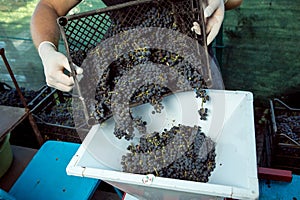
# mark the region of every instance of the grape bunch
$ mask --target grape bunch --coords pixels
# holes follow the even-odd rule
[[[128,73],[132,73],[132,72],[136,66],[141,66],[148,68],[151,63],[158,64],[165,67],[166,69],[160,73],[157,73],[157,77],[161,79],[167,79],[167,83],[162,80],[162,84],[149,83],[142,85],[131,94],[130,103],[132,105],[136,105],[144,103],[150,103],[155,107],[155,111],[159,113],[161,111],[162,107],[160,103],[163,97],[164,96],[177,91],[172,91],[165,85],[177,87],[178,91],[183,91],[188,90],[183,88],[184,82],[188,81],[190,87],[196,90],[199,97],[207,98],[208,96],[204,94],[201,95],[206,87],[206,84],[204,79],[200,72],[182,57],[174,53],[169,52],[165,50],[155,49],[145,47],[134,51],[131,51],[126,54],[121,56],[112,63],[110,65],[103,74],[97,86],[95,98],[96,102],[95,110],[95,116],[99,121],[104,120],[111,116],[111,98],[115,93],[115,87],[121,78]],[[166,76],[167,70],[172,70],[176,75],[174,76],[180,76],[185,79],[183,81],[177,77]],[[130,82],[126,86],[123,87],[129,87]],[[209,99],[205,99],[206,102]]]
[[[279,134],[280,133],[285,134],[292,139],[297,142],[300,143],[300,116],[298,115],[292,116],[280,115],[276,117],[277,126]]]
[[[110,17],[111,23],[104,38],[108,38],[118,34],[124,31],[127,31],[131,29],[144,27],[155,27],[166,28],[174,30],[177,30],[178,28],[174,20],[174,16],[171,8],[171,4],[165,3],[150,3],[146,4],[142,4],[138,6],[134,7],[126,7],[119,10],[108,13]]]
[[[201,73],[201,66],[193,66],[189,55],[184,56],[158,47],[153,48],[148,45],[134,45],[134,50],[129,44],[128,52],[121,54],[124,43],[135,43],[125,37],[134,32],[133,29],[144,30],[142,36],[149,34],[146,30],[140,28],[155,27],[165,28],[183,33],[190,36],[194,34],[190,28],[194,22],[192,8],[186,5],[192,1],[186,1],[182,4],[178,1],[172,3],[168,1],[153,1],[153,3],[137,5],[132,8],[127,7],[116,11],[108,11],[110,22],[103,40],[108,39],[100,45],[95,48],[91,47],[89,54],[92,61],[84,63],[88,66],[99,66],[100,70],[88,69],[87,74],[95,72],[102,75],[97,82],[93,114],[100,123],[113,115],[115,120],[114,135],[120,139],[133,140],[136,132],[140,133],[139,143],[128,146],[128,153],[122,157],[122,164],[124,172],[144,174],[153,174],[157,176],[196,181],[207,182],[211,172],[215,167],[215,143],[202,132],[199,126],[191,127],[183,125],[175,126],[168,130],[161,132],[147,133],[147,123],[141,117],[132,115],[131,107],[142,104],[149,103],[153,106],[153,114],[161,112],[164,108],[162,102],[164,97],[173,93],[195,90],[197,98],[203,99],[199,113],[201,120],[206,120],[208,115],[208,109],[203,106],[210,99],[204,90],[208,87]],[[114,53],[114,60],[108,64],[96,61],[99,56],[109,55],[105,51]],[[117,44],[109,43],[109,39],[123,33],[125,40]],[[177,44],[186,43],[179,36],[174,43],[170,42],[171,49],[179,49]],[[164,37],[153,30],[150,34],[155,35],[158,39],[155,44],[164,42]],[[86,56],[80,52],[80,59]],[[152,41],[146,37],[145,40]]]
[[[106,116],[110,116],[111,112],[114,112],[114,117],[116,117],[118,122],[115,127],[114,133],[118,138],[122,138],[122,136],[129,140],[133,138],[135,125],[133,123],[133,118],[130,112],[130,107],[127,103],[131,105],[137,105],[146,103],[150,103],[154,108],[153,113],[160,113],[163,108],[162,101],[163,97],[172,93],[183,91],[195,90],[198,98],[202,98],[202,108],[206,112],[200,113],[201,119],[205,120],[207,117],[207,109],[203,108],[203,104],[209,100],[209,98],[204,89],[206,86],[202,75],[180,56],[164,51],[160,50],[144,49],[143,52],[152,52],[149,57],[142,61],[132,58],[133,53],[129,53],[129,56],[123,56],[131,60],[126,60],[127,65],[123,65],[124,61],[121,59],[116,61],[118,65],[113,65],[104,73],[104,77],[100,79],[97,89],[96,102],[96,109],[97,119],[102,119]],[[131,75],[125,78],[128,72]],[[157,53],[159,54],[161,59],[158,59]],[[154,63],[160,67],[153,66]]]
[[[137,45],[135,49],[121,55],[117,54],[115,60],[107,67],[100,64],[100,68],[105,68],[96,87],[95,97],[95,101],[85,103],[88,105],[95,105],[95,108],[89,108],[90,115],[96,118],[100,123],[109,118],[112,114],[112,106],[116,106],[112,102],[111,97],[116,94],[115,87],[123,76],[132,72],[132,69],[143,64],[146,68],[148,63],[152,63],[164,65],[168,68],[173,69],[178,74],[183,76],[186,80],[174,81],[172,84],[169,80],[168,85],[176,84],[179,89],[181,84],[187,80],[193,89],[198,90],[207,87],[199,69],[203,66],[193,66],[183,56],[161,49],[152,48],[147,46],[141,46]],[[137,28],[158,27],[180,32],[190,36],[195,34],[190,28],[195,17],[194,15],[197,11],[192,11],[192,3],[189,1],[157,1],[142,3],[132,6],[109,10],[108,12],[99,14],[101,18],[105,19],[102,23],[107,23],[104,27],[106,33],[100,42],[114,37],[126,31],[127,33]],[[130,105],[137,105],[145,103],[153,104],[155,112],[159,113],[163,108],[161,102],[163,97],[177,91],[171,90],[163,84],[157,83],[145,83],[134,90],[134,94],[130,94]],[[72,61],[80,67],[87,54],[93,55],[93,50],[98,49],[94,47],[98,44],[90,44],[86,53],[81,50],[75,52],[71,52]],[[128,122],[123,125],[118,125],[115,132],[118,139],[122,135],[132,139],[132,134],[127,132],[132,132],[132,123]],[[118,46],[123,45],[128,42],[126,39],[114,44],[108,45],[100,49],[118,49]],[[129,110],[124,108],[119,109],[123,116],[130,116]],[[85,74],[94,74],[102,70],[85,69]],[[159,43],[164,43],[164,38],[158,34],[155,38],[159,38]],[[162,73],[157,75],[162,78],[173,79]],[[86,91],[94,91],[94,88],[88,88],[90,84],[85,84]],[[102,51],[94,55],[96,58],[100,55],[104,55]],[[206,120],[206,112],[202,118]],[[129,39],[130,44],[135,42]]]
[[[202,90],[207,88],[204,78],[201,73],[201,66],[193,66],[194,60],[200,61],[199,57],[196,58],[183,53],[185,57],[179,54],[163,49],[156,47],[148,47],[151,45],[143,45],[135,44],[137,34],[132,34],[137,28],[143,39],[151,42],[146,44],[153,44],[153,41],[149,35],[156,36],[155,45],[164,43],[165,38],[171,35],[164,35],[146,28],[152,27],[161,28],[165,30],[172,30],[171,36],[174,37],[174,32],[179,32],[189,36],[194,36],[194,32],[190,28],[195,20],[195,15],[197,11],[192,9],[192,1],[164,1],[160,0],[140,4],[109,11],[100,15],[109,21],[105,28],[106,33],[101,40],[105,40],[99,46],[92,44],[88,53],[91,62],[85,60],[86,67],[85,73],[90,74],[101,74],[100,80],[95,81],[97,83],[94,102],[85,104],[96,106],[90,109],[94,117],[101,123],[113,115],[116,120],[114,135],[120,139],[124,137],[127,141],[133,139],[135,130],[142,134],[147,134],[145,122],[138,118],[133,118],[129,107],[146,103],[150,103],[154,108],[153,113],[160,113],[163,108],[162,100],[165,96],[177,92],[195,90],[198,97],[202,98],[203,102],[199,113],[201,120],[206,120],[208,115],[208,110],[204,108],[203,104],[209,100],[208,95],[202,94]],[[170,49],[178,50],[179,45],[184,44],[190,49],[194,49],[186,41],[180,34],[181,37],[175,37],[177,42],[168,42]],[[86,56],[85,52],[78,51],[78,56],[73,53],[72,58],[74,63],[80,66],[81,62]],[[112,52],[114,61],[104,62],[100,62],[92,58],[107,57],[111,56],[106,52]],[[135,43],[129,46],[127,53],[118,53],[123,52],[121,47],[127,47],[127,43]],[[154,64],[162,67],[157,70],[148,70]],[[146,77],[150,79],[149,81],[135,80],[139,77]],[[89,66],[94,66],[100,68],[99,70],[90,69]],[[85,88],[86,91],[93,91],[94,88]],[[118,39],[117,43],[111,42],[114,39]],[[125,76],[130,78],[124,81]],[[121,35],[126,35],[123,37],[117,37]],[[86,87],[92,84],[85,84]],[[197,44],[202,41],[198,40]],[[131,40],[133,36],[135,40]],[[77,63],[76,58],[79,59]]]
[[[215,167],[215,143],[208,137],[206,137],[199,126],[191,127],[183,125],[173,126],[170,130],[165,130],[161,133],[155,132],[147,135],[140,138],[139,144],[136,145],[132,144],[128,146],[129,153],[122,156],[121,164],[124,172],[140,174],[154,174],[155,176],[201,182],[207,182],[208,178]]]
[[[206,91],[207,90],[196,90],[196,98],[201,98],[202,100],[201,107],[199,111],[198,109],[198,113],[200,116],[200,120],[207,120],[208,113],[208,109],[204,107],[204,103],[206,103],[210,98]]]
[[[191,29],[193,22],[197,21],[201,22],[199,9],[194,8],[195,2],[187,0],[157,0],[159,1],[141,2],[139,4],[112,9],[105,12],[96,13],[94,16],[89,16],[80,20],[76,26],[77,27],[81,25],[85,20],[88,25],[81,28],[88,30],[82,34],[87,34],[86,44],[79,42],[84,47],[80,47],[76,44],[76,48],[71,48],[70,50],[72,62],[79,66],[80,66],[87,55],[87,52],[98,45],[92,42],[97,41],[102,41],[117,35],[125,31],[126,31],[138,28],[145,28],[152,27],[163,28],[180,32],[190,37],[198,40],[203,46],[203,38],[196,35]],[[100,38],[93,36],[88,33],[93,30],[93,26],[100,34],[106,33]],[[77,29],[73,32],[77,33]]]
[[[8,89],[0,90],[1,91],[0,98],[0,105],[10,106],[17,107],[24,107],[24,106],[16,89],[12,88],[10,88]],[[20,90],[22,94],[24,97],[26,103],[29,104],[39,93],[38,91],[30,90],[22,87]]]
[[[51,106],[51,108],[47,108],[43,109],[40,111],[35,113],[34,115],[36,118],[37,122],[42,123],[48,123],[52,124],[61,125],[68,127],[75,127],[72,111],[72,101],[71,97],[64,97],[64,101],[63,102],[59,102],[57,101],[55,105]]]

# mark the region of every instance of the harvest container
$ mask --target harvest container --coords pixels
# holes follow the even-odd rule
[[[178,124],[182,124],[190,126],[197,125],[201,126],[204,133],[214,141],[216,142],[216,167],[209,178],[208,183],[190,181],[159,177],[155,177],[152,182],[142,183],[146,175],[126,173],[121,171],[121,157],[127,152],[126,148],[129,142],[124,139],[120,140],[114,137],[113,133],[114,123],[113,117],[100,125],[93,126],[78,150],[68,165],[66,170],[69,175],[80,176],[101,179],[129,194],[140,199],[205,199],[212,198],[214,199],[227,197],[237,199],[257,199],[259,195],[257,172],[256,151],[253,106],[253,95],[249,92],[240,91],[206,90],[211,100],[205,104],[209,111],[208,119],[205,121],[200,120],[197,112],[201,104],[201,100],[195,97],[194,92],[185,92],[174,94],[164,98],[163,102],[164,108],[162,114],[156,114],[150,119],[151,123],[146,125],[149,131],[160,131]],[[133,114],[137,113],[146,118],[151,118],[151,107],[148,103],[133,108]]]
[[[76,129],[72,117],[72,98],[70,94],[59,91],[49,87],[44,88],[34,100],[35,102],[32,107],[32,113],[36,120],[37,125],[43,136],[45,140],[58,140],[79,143],[81,143],[81,138],[87,133],[87,129],[84,128],[80,129]],[[79,131],[81,135],[79,137]]]
[[[87,123],[94,114],[94,109],[95,91],[100,78],[107,80],[112,88],[115,86],[110,78],[123,73],[118,71],[121,66],[115,67],[115,62],[122,58],[131,58],[125,65],[126,70],[132,65],[136,66],[139,61],[150,57],[163,58],[152,62],[159,64],[163,63],[169,66],[176,62],[178,57],[183,58],[184,62],[188,63],[199,72],[205,81],[206,86],[211,89],[219,89],[223,88],[222,79],[216,64],[209,55],[209,50],[206,43],[205,24],[203,11],[203,7],[207,4],[206,0],[199,1],[183,0],[138,0],[116,5],[58,18],[57,21],[65,46],[68,59],[72,70],[71,75],[76,74],[75,65],[83,68],[83,78],[79,81],[74,77],[75,85],[74,96],[78,96],[83,103],[83,110]],[[171,58],[164,55],[148,54],[144,55],[146,49],[153,53],[156,50],[162,50],[168,53],[176,54],[175,58]],[[202,35],[200,35],[191,30],[194,22],[198,22],[201,28]],[[109,112],[98,118],[105,118],[111,114],[109,108],[104,107],[104,110]],[[135,52],[144,54],[136,59],[131,56]],[[105,96],[113,93],[105,91]],[[108,70],[109,75],[106,76]]]
[[[272,149],[271,166],[277,168],[291,170],[293,173],[300,174],[300,130],[299,126],[300,116],[300,109],[296,108],[292,108],[282,101],[278,99],[274,99],[270,101],[270,105],[272,128],[271,127],[272,133],[271,137]]]

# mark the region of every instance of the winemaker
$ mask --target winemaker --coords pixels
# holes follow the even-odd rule
[[[65,16],[71,9],[81,2],[81,0],[40,0],[36,7],[31,20],[31,33],[34,44],[37,48],[44,67],[44,72],[47,85],[62,91],[70,91],[73,87],[74,83],[73,78],[68,76],[63,73],[64,69],[71,71],[68,61],[65,55],[59,52],[57,48],[60,35],[59,29],[56,23],[56,19],[61,16]],[[224,18],[224,11],[238,7],[242,2],[242,0],[208,0],[208,5],[203,13],[207,19],[207,43],[210,44],[218,33]],[[131,0],[102,0],[108,6],[124,3]],[[196,33],[200,33],[198,24],[194,24],[192,28]],[[82,68],[77,67],[76,71],[79,75],[83,72]]]

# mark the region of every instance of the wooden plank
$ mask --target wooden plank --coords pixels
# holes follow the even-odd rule
[[[27,114],[24,108],[13,107],[9,106],[4,106],[0,105],[0,141],[2,137],[8,133],[25,118]]]
[[[258,169],[258,177],[259,179],[272,180],[278,181],[291,182],[292,180],[292,172],[288,170],[284,170],[268,168],[260,167]]]

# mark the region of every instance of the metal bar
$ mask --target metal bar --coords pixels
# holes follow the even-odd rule
[[[80,18],[85,17],[96,14],[106,13],[106,12],[115,10],[127,7],[138,5],[142,3],[149,3],[154,1],[152,0],[135,0],[137,1],[132,1],[124,3],[111,6],[90,11],[79,13],[75,15],[70,15],[65,17],[69,20],[76,19]],[[161,1],[163,0],[159,0],[157,1]]]
[[[0,51],[1,56],[6,67],[14,84],[22,102],[22,103],[24,106],[26,113],[28,113],[28,118],[34,132],[38,143],[41,147],[44,142],[44,141],[36,124],[34,119],[31,114],[30,110],[27,105],[26,101],[24,97],[16,80],[12,70],[7,59],[6,60],[5,52],[4,48],[1,48]]]
[[[31,111],[33,111],[32,107],[37,103],[35,103],[40,97],[41,99],[41,95],[43,95],[45,91],[49,90],[50,88],[47,87],[49,86],[41,88],[39,94],[33,99],[28,103],[28,107],[32,108],[31,109]]]
[[[14,84],[16,88],[17,92],[20,97],[22,103],[26,110],[28,107],[26,103],[26,101],[19,87],[14,75],[10,66],[5,56],[5,53],[4,48],[1,48],[0,53],[4,63]]]
[[[52,90],[49,94],[40,101],[39,102],[33,109],[32,107],[32,112],[36,112],[41,110],[39,108],[41,107],[46,108],[44,107],[49,107],[47,106],[51,103],[52,99],[49,103],[49,99],[51,98],[55,98],[53,96],[56,91],[57,90]],[[47,102],[48,104],[45,106],[45,105]]]
[[[291,141],[298,146],[300,146],[300,144],[296,141],[287,135],[283,133],[280,134],[280,135],[285,137]]]
[[[96,122],[96,120],[92,117],[89,115],[85,101],[80,88],[79,82],[76,75],[77,75],[76,70],[73,63],[71,62],[72,60],[68,43],[66,42],[65,42],[65,46],[66,52],[70,67],[71,71],[70,76],[74,77],[73,78],[76,91],[78,93],[78,97],[82,103],[83,109],[84,114],[87,125],[91,126],[95,124]],[[56,22],[60,25],[64,24],[67,25],[68,19],[66,18],[58,18]],[[64,41],[67,41],[66,35],[63,29],[63,26],[59,26],[61,33],[62,38]]]
[[[278,102],[286,108],[291,111],[300,111],[300,109],[296,108],[292,108],[279,99],[277,98],[273,98],[275,99],[273,100]]]
[[[204,12],[205,6],[207,5],[207,1],[205,0],[204,0],[199,3],[200,21],[201,19],[200,23],[203,41],[203,46],[205,54],[205,59],[206,71],[204,74],[207,86],[210,87],[211,87],[213,82],[212,83],[211,70],[210,64],[209,53],[207,43],[206,29],[206,25],[205,21]],[[196,2],[198,2],[197,0]]]
[[[206,69],[203,68],[202,72],[206,82],[207,86],[208,87],[212,87],[212,81],[210,64],[209,53],[207,43],[206,29],[206,25],[204,15],[204,9],[206,4],[207,6],[207,2],[208,1],[204,0],[200,2],[196,0],[197,1],[193,1],[193,12],[196,11],[197,13],[196,17],[197,23],[199,23],[201,34],[203,41],[203,46],[205,57],[204,62],[204,66]],[[200,47],[198,41],[197,43],[198,53],[201,55]],[[197,40],[198,36],[196,32],[195,35],[195,36]]]
[[[275,111],[274,106],[272,100],[270,100],[270,104],[271,118],[272,125],[274,132],[273,134],[275,135],[277,132],[276,119],[275,115]]]

